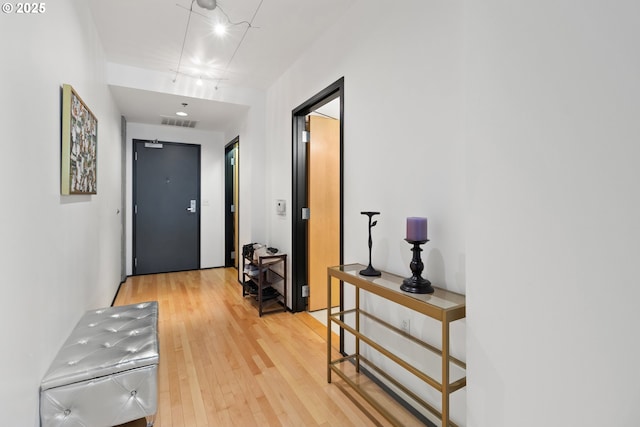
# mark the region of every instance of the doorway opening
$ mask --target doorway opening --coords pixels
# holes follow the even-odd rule
[[[238,269],[239,257],[237,256],[239,244],[239,145],[239,135],[225,146],[225,267],[234,267]]]
[[[333,302],[326,301],[326,267],[343,263],[343,176],[344,78],[341,78],[292,111],[293,138],[292,179],[292,311],[298,311],[326,309],[328,305],[339,304],[342,293],[342,285],[331,293],[339,297]]]

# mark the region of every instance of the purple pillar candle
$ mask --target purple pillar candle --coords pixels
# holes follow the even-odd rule
[[[413,241],[423,241],[427,240],[427,218],[417,217],[408,217],[406,225],[406,240]]]

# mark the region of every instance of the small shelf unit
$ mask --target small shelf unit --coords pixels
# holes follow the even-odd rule
[[[250,297],[256,304],[260,318],[263,314],[279,311],[286,311],[287,277],[287,254],[276,253],[278,254],[257,255],[257,259],[244,257],[242,265],[243,270],[242,291],[243,297]]]
[[[358,273],[367,267],[358,263],[328,268],[328,298],[331,298],[332,280],[340,280],[346,285],[355,286],[355,308],[329,309],[327,315],[327,379],[330,384],[333,372],[368,402],[393,425],[404,425],[382,403],[370,389],[361,385],[361,367],[402,393],[441,421],[441,426],[458,427],[450,419],[449,395],[466,386],[466,364],[450,355],[450,323],[466,317],[465,296],[436,287],[433,294],[414,294],[399,290],[404,278],[383,271],[381,277],[366,277]],[[367,292],[436,320],[441,323],[441,349],[406,332],[375,315],[361,308],[361,292]],[[442,400],[440,410],[427,402],[361,353],[362,343],[394,362],[427,385],[440,392]],[[397,335],[409,345],[414,345],[440,359],[440,378],[415,367],[401,357],[402,349],[393,349],[381,344],[376,334],[380,335],[381,330]],[[333,360],[330,335],[332,323],[355,337],[355,352]],[[376,326],[362,329],[363,321]],[[451,373],[453,368],[457,374],[453,380]]]

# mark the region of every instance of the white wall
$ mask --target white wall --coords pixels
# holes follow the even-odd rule
[[[464,291],[464,160],[459,124],[460,96],[460,24],[456,12],[459,7],[455,1],[450,3],[413,1],[414,14],[388,14],[392,10],[373,8],[362,2],[291,68],[269,89],[267,116],[267,171],[271,184],[267,190],[270,239],[284,248],[291,243],[291,211],[284,222],[271,205],[279,198],[291,199],[291,110],[342,76],[345,76],[345,261],[364,262],[367,258],[367,219],[359,213],[363,210],[381,210],[378,225],[374,230],[374,266],[398,273],[407,273],[411,255],[408,245],[404,241],[406,216],[427,215],[430,220],[429,234],[431,241],[425,249],[430,277],[456,291]],[[440,260],[446,252],[446,264]]]
[[[103,52],[85,2],[77,0],[62,0],[46,4],[48,10],[42,15],[3,14],[0,18],[0,50],[3,59],[0,71],[0,111],[3,152],[0,156],[1,208],[0,213],[0,270],[2,274],[2,297],[0,301],[0,363],[2,424],[14,426],[39,426],[38,392],[41,379],[69,332],[83,313],[90,308],[110,305],[120,282],[120,139],[120,117],[105,83]],[[72,85],[98,118],[98,194],[91,196],[60,196],[60,150],[61,86],[64,82]]]
[[[226,143],[222,132],[205,131],[194,129],[175,127],[164,125],[153,125],[134,123],[127,123],[127,140],[126,144],[127,168],[127,212],[133,212],[132,205],[132,141],[136,139],[195,144],[201,146],[201,209],[200,213],[201,229],[200,233],[201,245],[201,254],[200,267],[205,268],[225,266],[225,224],[224,220],[225,158],[224,147]],[[132,274],[132,215],[127,217],[127,274]]]
[[[290,149],[291,110],[342,75],[345,79],[345,262],[366,261],[366,225],[359,211],[373,208],[382,212],[374,234],[374,266],[406,275],[410,255],[403,240],[403,219],[412,214],[429,216],[431,241],[425,248],[427,276],[438,285],[467,294],[468,405],[463,398],[454,404],[453,419],[470,426],[637,425],[640,371],[635,368],[640,352],[634,329],[639,324],[637,274],[640,204],[638,158],[640,63],[636,50],[640,31],[635,23],[640,7],[632,2],[587,3],[576,1],[530,3],[407,1],[400,7],[373,7],[372,2],[360,2],[269,89],[267,101],[267,174],[272,181],[267,189],[268,238],[290,249],[290,223],[272,213],[271,204],[276,197],[290,199]]]
[[[239,123],[231,124],[226,131],[225,141],[229,142],[239,135],[239,209],[239,252],[243,244],[254,242],[267,242],[267,225],[269,216],[265,211],[266,189],[271,177],[265,171],[265,157],[268,153],[265,149],[265,96],[256,94],[250,101],[251,105],[244,119]],[[242,280],[241,267],[238,272],[238,280]]]
[[[291,253],[291,209],[284,218],[275,214],[274,201],[281,198],[291,207],[291,111],[343,75],[345,84],[344,117],[344,262],[368,263],[367,218],[359,213],[366,210],[381,211],[377,225],[373,230],[373,265],[377,268],[410,277],[411,247],[404,241],[406,216],[425,216],[429,218],[429,242],[424,248],[423,258],[427,277],[435,284],[462,293],[466,291],[465,202],[465,160],[461,124],[462,98],[462,37],[461,2],[423,1],[404,1],[398,8],[381,2],[360,1],[313,46],[267,91],[267,189],[265,209],[268,219],[267,238],[270,243]],[[459,391],[453,398],[453,418],[465,426],[465,391]],[[454,353],[464,359],[464,323],[454,329]],[[433,326],[414,317],[411,321],[413,332],[423,337],[435,334]],[[399,326],[400,317],[412,314],[378,306],[381,315]]]
[[[640,322],[638,275],[640,252],[639,136],[640,132],[640,59],[638,52],[640,3],[624,1],[593,2],[573,1],[506,2],[505,1],[468,2],[466,62],[468,85],[466,124],[469,216],[468,231],[468,423],[473,426],[638,426],[640,393],[640,345],[636,330]]]

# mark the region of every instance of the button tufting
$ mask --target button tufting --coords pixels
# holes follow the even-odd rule
[[[114,307],[89,311],[80,320],[63,346],[42,382],[40,392],[40,416],[58,423],[80,425],[91,427],[112,425],[113,411],[105,409],[125,406],[123,410],[139,411],[150,402],[156,404],[158,354],[157,327],[157,303],[139,304],[144,310]],[[137,389],[129,389],[129,407],[120,399],[126,399],[126,383],[144,386],[139,398]]]

